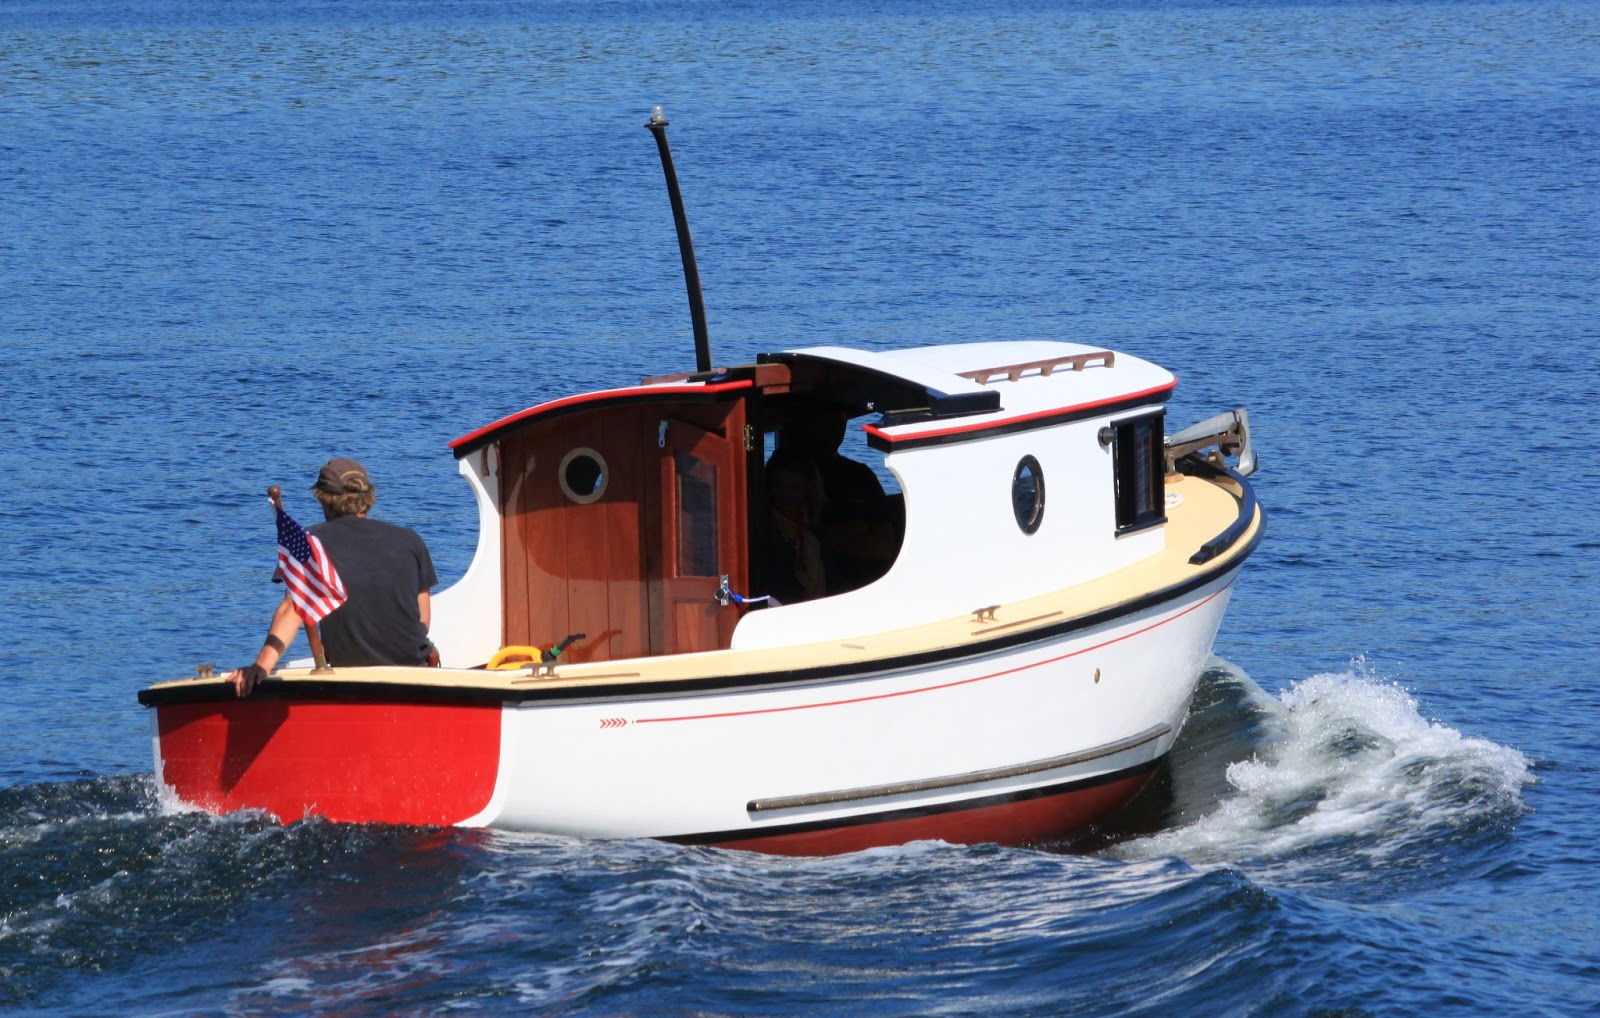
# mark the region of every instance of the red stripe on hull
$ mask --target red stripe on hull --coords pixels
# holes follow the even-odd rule
[[[315,814],[335,821],[449,825],[475,815],[488,805],[497,777],[502,709],[497,705],[425,705],[326,703],[258,699],[241,701],[166,705],[156,709],[162,779],[183,802],[216,813],[259,808],[286,822]]]
[[[1014,846],[1058,842],[1076,834],[1129,802],[1149,781],[1155,770],[1146,769],[1122,778],[1088,787],[1076,787],[1056,794],[961,810],[773,835],[709,842],[717,847],[796,856],[832,855],[923,840],[940,840],[956,844],[996,843]]]

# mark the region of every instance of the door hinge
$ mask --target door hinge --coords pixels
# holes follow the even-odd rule
[[[756,447],[757,436],[756,431],[753,425],[747,424],[743,428],[743,434],[744,450],[748,453],[754,451]]]

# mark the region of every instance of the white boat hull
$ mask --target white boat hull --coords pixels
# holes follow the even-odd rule
[[[1232,573],[1172,601],[1107,623],[980,656],[825,682],[625,702],[507,705],[501,716],[501,754],[492,802],[462,823],[578,836],[663,838],[710,843],[765,841],[768,849],[821,850],[838,842],[896,843],[905,837],[876,838],[867,828],[912,819],[932,837],[957,829],[956,814],[984,809],[994,815],[959,840],[1019,840],[1006,835],[1015,826],[1064,835],[1083,825],[1073,807],[1057,802],[1054,817],[1043,799],[1100,800],[1102,786],[1117,783],[1116,806],[1140,785],[1175,741],[1228,600]]]
[[[1235,567],[1186,592],[1106,620],[1032,632],[1012,646],[976,654],[930,651],[886,668],[824,678],[765,675],[742,685],[690,693],[640,692],[610,685],[608,695],[583,699],[470,702],[445,694],[393,698],[391,686],[319,696],[310,688],[278,701],[220,699],[197,687],[194,700],[174,695],[153,710],[157,780],[171,800],[216,812],[260,808],[287,822],[312,814],[340,821],[451,824],[602,838],[644,837],[798,854],[823,854],[920,839],[1027,844],[1066,840],[1137,795],[1176,739],[1229,598]]]

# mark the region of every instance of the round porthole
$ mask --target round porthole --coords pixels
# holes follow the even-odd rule
[[[1024,533],[1032,534],[1037,531],[1042,520],[1045,504],[1045,490],[1041,467],[1035,457],[1029,455],[1022,458],[1014,474],[1012,490],[1013,509],[1017,523]]]
[[[584,504],[596,501],[604,493],[608,478],[607,466],[602,456],[596,450],[580,446],[568,452],[559,466],[558,477],[562,491],[575,503]]]

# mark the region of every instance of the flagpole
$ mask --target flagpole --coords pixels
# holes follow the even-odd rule
[[[302,620],[314,660],[313,674],[329,673],[333,670],[328,666],[317,624]],[[281,488],[275,484],[268,488],[268,495],[276,513],[282,513]]]

